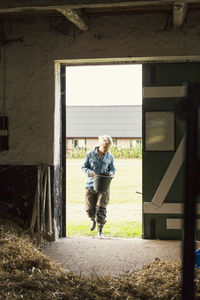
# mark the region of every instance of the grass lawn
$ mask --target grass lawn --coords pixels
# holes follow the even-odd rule
[[[127,237],[141,237],[142,232],[142,199],[141,195],[136,193],[136,191],[141,192],[142,186],[142,159],[125,159],[123,160],[115,160],[116,175],[111,184],[111,198],[108,207],[107,223],[104,227],[104,236]],[[85,174],[82,172],[81,167],[83,160],[75,159],[68,159],[67,162],[67,236],[89,236],[96,235],[96,232],[92,232],[89,230],[90,222],[84,209],[85,185]]]
[[[132,238],[141,238],[141,228],[142,224],[138,221],[122,220],[123,221],[119,222],[110,221],[104,226],[103,231],[104,236],[111,237]],[[97,232],[95,229],[92,233],[89,229],[91,223],[87,220],[86,222],[69,222],[67,230],[67,236],[96,236]]]

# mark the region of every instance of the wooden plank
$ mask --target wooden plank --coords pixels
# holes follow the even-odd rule
[[[183,203],[163,203],[162,207],[159,207],[154,205],[150,202],[144,202],[144,213],[149,213],[154,214],[152,213],[159,214],[182,214],[183,212]]]
[[[124,63],[139,64],[146,63],[165,62],[169,63],[174,62],[200,62],[200,55],[184,55],[182,56],[161,56],[141,57],[125,57],[107,58],[103,58],[83,59],[63,59],[55,60],[56,65],[57,64],[65,64],[69,66],[80,65],[91,65],[96,64],[100,65]]]
[[[167,170],[162,179],[151,202],[151,203],[160,207],[162,206],[169,191],[184,160],[185,156],[185,142],[186,136],[184,135],[172,159]]]
[[[88,28],[81,17],[72,9],[70,8],[66,8],[67,7],[63,8],[57,8],[57,11],[61,12],[66,18],[74,24],[80,29],[84,31],[86,31]]]
[[[136,1],[128,0],[125,1],[121,0],[109,0],[109,2],[106,0],[49,0],[36,0],[32,1],[28,0],[17,0],[19,1],[13,0],[3,1],[1,0],[0,7],[0,12],[16,12],[15,8],[16,9],[40,9],[42,8],[46,10],[51,9],[56,9],[60,7],[67,7],[75,9],[90,8],[123,7],[145,6],[162,5],[167,5],[177,3],[177,0],[154,0],[150,1],[134,0]],[[200,0],[184,0],[185,3],[200,3]]]
[[[145,214],[183,214],[184,204],[185,203],[162,203],[164,204],[160,207],[159,207],[155,205],[150,202],[144,202],[144,210],[143,210]],[[197,204],[197,214],[200,214],[200,204]]]
[[[46,165],[43,165],[43,183],[42,181],[43,189],[41,203],[41,231],[45,233],[46,232],[45,215],[46,200],[47,188],[47,170],[48,170]]]
[[[147,99],[150,98],[177,98],[186,97],[187,93],[187,86],[161,86],[157,87],[144,87],[143,90],[143,98]]]
[[[166,228],[169,229],[183,229],[183,219],[173,219],[167,218],[166,221]],[[197,219],[196,224],[196,229],[199,230],[200,230],[200,219]]]
[[[33,233],[34,232],[36,221],[38,210],[37,212],[38,204],[37,206],[38,200],[38,186],[39,174],[38,176],[39,172],[39,167],[37,167],[37,186],[35,195],[33,209],[32,213],[31,226],[30,225],[31,233]]]
[[[188,4],[184,2],[177,2],[173,4],[173,23],[175,27],[181,27],[183,24],[185,20],[187,12],[188,6]]]
[[[49,236],[51,236],[53,232],[52,219],[52,211],[51,200],[52,202],[51,197],[51,179],[50,166],[48,166],[47,175],[47,182],[48,186],[47,193],[47,202],[48,208],[47,225],[47,232]]]

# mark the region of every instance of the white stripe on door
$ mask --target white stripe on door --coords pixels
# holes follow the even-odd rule
[[[150,202],[144,202],[144,213],[149,214],[183,214],[184,207],[184,203],[163,203],[162,207],[159,207],[154,205]],[[196,207],[197,213],[198,214],[200,214],[200,204],[197,204],[197,209]]]
[[[183,223],[183,219],[172,219],[168,218],[170,219],[166,219],[166,228],[169,229],[183,229],[184,225]],[[199,231],[200,227],[200,219],[199,219],[197,220],[196,221],[196,229],[198,229]]]
[[[179,97],[183,98],[187,96],[187,86],[185,85],[181,86],[166,86],[148,87],[143,87],[143,98],[179,98]]]
[[[159,207],[154,205],[150,202],[144,202],[144,213],[149,213],[154,214],[152,213],[159,214],[182,214],[183,212],[183,203],[163,203],[162,207]]]
[[[151,203],[160,207],[162,206],[165,199],[169,191],[184,160],[185,156],[185,145],[186,135],[184,135],[172,159],[167,170],[162,179],[159,185],[151,202]]]

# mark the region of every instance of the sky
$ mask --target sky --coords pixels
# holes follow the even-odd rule
[[[82,66],[72,66],[66,67],[66,104],[69,106],[90,106],[97,105],[95,106],[116,105],[142,105],[142,65],[133,65],[127,64],[125,65]]]

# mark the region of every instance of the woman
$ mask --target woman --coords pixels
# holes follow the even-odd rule
[[[107,135],[103,135],[98,137],[98,146],[93,150],[88,153],[85,158],[82,168],[85,173],[87,177],[86,186],[85,203],[86,211],[88,214],[89,218],[91,218],[92,222],[90,230],[94,230],[96,226],[96,221],[98,225],[98,232],[97,236],[100,238],[103,238],[102,229],[106,221],[106,216],[107,212],[106,208],[109,201],[110,195],[110,191],[104,192],[96,192],[94,189],[94,177],[95,173],[99,173],[111,176],[114,176],[115,172],[114,161],[112,154],[108,152],[112,143],[112,138]]]

